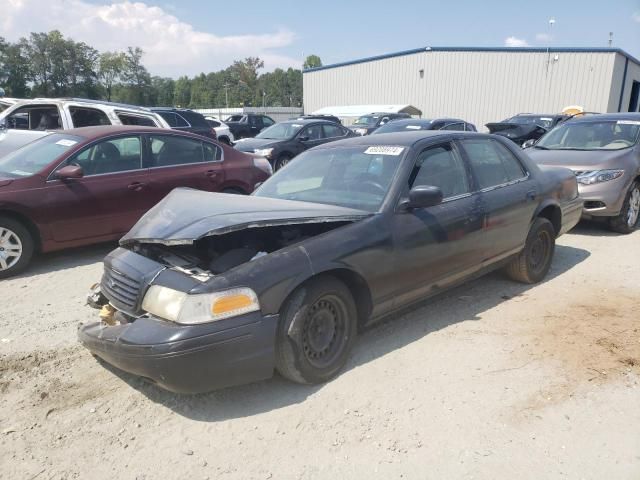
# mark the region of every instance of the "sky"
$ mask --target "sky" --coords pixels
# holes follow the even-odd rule
[[[426,46],[499,47],[505,46],[564,47],[608,47],[609,32],[613,32],[613,45],[640,59],[640,0],[456,0],[324,0],[320,1],[298,0],[146,0],[137,2],[110,0],[0,0],[0,35],[13,42],[33,31],[60,30],[65,36],[87,43],[101,51],[122,50],[129,46],[140,46],[145,52],[144,63],[152,74],[175,77],[224,69],[235,60],[256,55],[265,61],[265,69],[300,67],[306,55],[315,54],[328,64]]]

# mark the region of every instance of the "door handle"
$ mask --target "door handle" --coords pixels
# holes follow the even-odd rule
[[[529,200],[535,200],[535,199],[537,195],[537,191],[535,190],[531,190],[526,193],[526,199]]]
[[[130,184],[127,187],[129,190],[138,191],[142,190],[145,186],[147,184],[140,182],[134,182]]]
[[[218,172],[214,170],[209,170],[205,172],[205,175],[210,178],[215,178],[218,174]]]

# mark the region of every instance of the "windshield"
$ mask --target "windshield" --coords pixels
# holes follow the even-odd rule
[[[379,210],[387,194],[405,149],[399,146],[360,146],[345,148],[333,148],[304,152],[268,180],[253,194],[257,196],[334,205],[374,212]]]
[[[373,134],[377,134],[386,133],[406,131],[427,130],[431,129],[431,121],[411,121],[395,120],[397,121],[392,121],[382,126],[373,132]]]
[[[304,125],[299,123],[279,123],[267,128],[258,134],[255,138],[266,139],[281,140],[293,138],[297,133],[301,130]]]
[[[225,121],[228,122],[238,122],[242,121],[243,117],[243,115],[234,115],[227,117]]]
[[[380,117],[379,116],[365,115],[366,116],[362,116],[356,120],[353,125],[374,126],[377,122]]]
[[[500,123],[509,123],[531,125],[537,125],[549,129],[553,126],[554,118],[547,116],[518,115],[507,119]]]
[[[9,104],[5,104],[0,102],[0,112],[4,111],[6,109],[10,106]]]
[[[555,128],[542,137],[534,147],[552,150],[617,150],[630,147],[637,143],[640,130],[640,121],[626,120],[613,121],[565,123]]]
[[[16,178],[27,177],[35,174],[40,171],[61,155],[73,147],[78,143],[84,140],[83,138],[66,134],[52,134],[26,145],[8,154],[0,159],[0,175]]]

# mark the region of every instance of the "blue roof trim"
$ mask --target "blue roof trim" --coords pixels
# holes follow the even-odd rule
[[[621,49],[617,48],[596,47],[592,48],[584,47],[576,47],[570,48],[554,47],[550,48],[540,47],[425,47],[369,57],[308,69],[304,69],[302,73],[311,73],[317,71],[380,60],[426,52],[500,52],[551,53],[618,53],[640,66],[640,61]]]

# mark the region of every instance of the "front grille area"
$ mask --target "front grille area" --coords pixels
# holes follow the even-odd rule
[[[130,313],[136,313],[142,281],[134,279],[112,268],[105,266],[104,272],[101,282],[101,289],[104,294],[111,302],[115,307]]]

